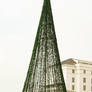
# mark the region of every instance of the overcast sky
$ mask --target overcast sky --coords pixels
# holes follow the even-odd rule
[[[22,92],[22,90],[27,71],[30,60],[34,42],[37,30],[41,12],[43,1],[44,0],[0,0],[0,92]],[[74,58],[84,60],[92,61],[92,0],[51,0],[52,7],[54,20],[55,28],[58,44],[60,55],[61,60],[64,60],[68,58]]]

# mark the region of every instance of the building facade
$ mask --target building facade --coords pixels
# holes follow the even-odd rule
[[[62,61],[62,67],[65,81],[67,92],[92,92],[92,62],[83,61],[83,60],[72,59],[68,59],[64,61]]]

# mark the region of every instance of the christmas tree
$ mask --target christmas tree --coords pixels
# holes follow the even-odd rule
[[[51,9],[50,0],[44,0],[44,2],[41,16],[39,25],[37,33],[35,42],[30,63],[27,75],[24,85],[23,91],[21,92],[66,92],[66,89],[63,76],[61,62],[60,64],[60,59],[57,45],[57,41],[56,38],[54,25],[52,13]]]

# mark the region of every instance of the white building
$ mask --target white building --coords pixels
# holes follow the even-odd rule
[[[62,67],[64,75],[65,82],[67,91],[70,92],[92,92],[92,62],[83,61],[83,60],[72,59],[68,59],[62,62]]]

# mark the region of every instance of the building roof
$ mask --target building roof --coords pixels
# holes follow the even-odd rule
[[[68,64],[73,65],[77,63],[72,59],[71,58],[66,60],[65,60],[60,63],[64,64]]]
[[[92,65],[92,61],[88,61],[76,59],[71,58],[66,60],[65,60],[60,63],[63,64],[67,64],[71,65],[80,64]]]

